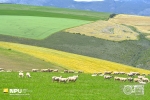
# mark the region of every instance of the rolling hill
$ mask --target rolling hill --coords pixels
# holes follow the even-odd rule
[[[8,35],[18,37],[28,38],[33,39],[42,39],[46,38],[52,34],[53,34],[59,31],[63,30],[67,28],[78,26],[84,24],[88,23],[91,21],[86,21],[74,19],[61,18],[57,18],[51,17],[52,18],[45,17],[41,17],[25,16],[10,16],[2,15],[4,16],[0,16],[0,19],[4,19],[2,20],[0,20],[0,23],[4,25],[0,27],[0,34]],[[10,28],[9,29],[9,30],[6,29]]]
[[[84,71],[86,73],[102,72],[107,71],[121,71],[128,72],[133,71],[143,73],[149,74],[150,72],[150,71],[145,70],[131,67],[129,66],[118,64],[116,63],[103,60],[89,57],[73,54],[68,53],[60,51],[44,48],[32,46],[27,45],[19,44],[4,42],[0,42],[0,47],[7,50],[8,49],[14,50],[15,51],[24,53],[40,59],[51,63],[62,67],[68,69],[72,69],[77,71],[80,70]]]
[[[0,41],[2,41],[18,43],[30,45],[47,48],[51,49],[55,49],[61,51],[87,56],[110,61],[119,63],[145,69],[150,69],[149,57],[150,45],[149,40],[147,40],[144,36],[144,34],[140,34],[140,32],[133,27],[127,25],[123,25],[131,31],[139,34],[138,39],[139,40],[132,40],[116,42],[98,38],[91,36],[86,36],[83,34],[71,34],[63,31],[63,30],[51,35],[46,38],[42,40],[36,40],[27,38],[15,37],[12,33],[12,36],[2,35],[1,33],[0,37]],[[84,11],[72,10],[49,7],[45,7],[29,6],[20,5],[2,4],[2,6],[0,6],[1,15],[4,16],[8,16],[9,14],[9,17],[13,15],[17,16],[21,18],[26,16],[26,18],[29,17],[33,17],[37,16],[39,18],[49,18],[53,17],[60,18],[67,18],[72,20],[93,21],[103,20],[107,21],[110,16],[111,15],[107,13],[103,13]],[[4,27],[6,26],[1,26]]]
[[[32,16],[47,17],[64,18],[75,19],[91,21],[100,20],[100,19],[103,20],[108,20],[111,13],[96,12],[80,10],[67,9],[63,8],[50,7],[34,6],[27,5],[11,4],[0,4],[0,15],[9,15],[26,16]]]
[[[119,41],[112,41],[92,36],[88,36],[85,34],[72,34],[64,31],[67,29],[86,23],[90,24],[90,27],[96,27],[94,30],[103,29],[94,25],[91,23],[104,22],[107,30],[103,30],[103,32],[108,33],[115,31],[117,27],[110,28],[106,25],[109,25],[107,21],[112,15],[105,13],[100,13],[94,12],[73,10],[56,8],[50,7],[42,7],[32,6],[0,4],[0,33],[0,67],[4,68],[4,70],[12,70],[15,72],[10,72],[0,71],[0,77],[1,81],[0,88],[0,100],[46,100],[97,100],[101,99],[106,100],[120,100],[118,99],[129,100],[137,99],[144,100],[148,100],[150,95],[149,88],[150,84],[148,82],[144,84],[143,83],[133,82],[126,80],[121,81],[121,79],[130,78],[125,74],[111,74],[112,78],[108,79],[104,79],[103,74],[93,77],[92,78],[91,73],[104,72],[104,71],[139,72],[143,75],[144,73],[146,78],[150,78],[150,41],[146,38],[144,34],[131,25],[119,24],[123,29],[119,31],[126,32],[121,35],[130,32],[136,34],[136,40],[132,39],[127,39]],[[65,83],[52,81],[52,77],[60,76],[64,77],[59,79],[64,79],[70,77],[74,78],[74,75],[78,75],[77,81],[69,81]],[[59,72],[31,72],[32,68],[42,69],[49,68],[55,68],[59,69]],[[63,69],[68,69],[77,71],[80,70],[84,71],[84,73],[62,73]],[[49,31],[44,35],[42,30],[57,28],[61,29],[59,27],[64,27],[60,30],[54,31],[52,33]],[[18,77],[18,70],[23,70],[24,77]],[[30,73],[31,77],[28,77],[25,75],[26,71]],[[118,80],[114,80],[115,75],[122,78]],[[131,94],[126,96],[126,92],[131,92]],[[98,23],[98,26],[103,26],[103,24]],[[117,24],[111,23],[110,25],[119,25]],[[137,75],[136,75],[131,78],[137,78]],[[127,86],[132,88],[124,88]],[[43,35],[46,37],[47,38],[43,38]],[[57,0],[53,0],[57,2]]]
[[[51,63],[45,61],[41,59],[36,58],[32,56],[24,54],[24,53],[13,51],[15,50],[8,49],[4,49],[0,47],[0,62],[1,66],[0,68],[4,68],[6,70],[10,70],[17,71],[21,70],[26,71],[31,71],[32,67],[33,69],[35,68],[39,69],[46,68],[56,68],[60,70],[63,70],[63,68]]]
[[[57,1],[59,0],[31,0],[33,1],[25,0],[2,0],[0,1],[1,3],[5,3],[22,4],[31,5],[48,6],[53,6],[63,8],[78,9],[94,11],[103,12],[108,12],[122,14],[127,14],[142,15],[149,16],[150,14],[150,5],[149,7],[150,1],[148,0],[99,0],[92,2],[94,0],[87,0],[90,2],[86,2],[86,0],[64,0],[66,1],[61,0]]]

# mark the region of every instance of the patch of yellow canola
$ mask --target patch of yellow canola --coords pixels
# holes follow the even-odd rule
[[[135,71],[143,73],[149,74],[150,72],[149,70],[147,70],[136,68],[130,66],[124,65],[117,63],[112,62],[103,60],[90,57],[74,54],[69,53],[45,48],[32,46],[20,44],[4,42],[0,42],[0,48],[10,49],[13,50],[24,53],[30,55],[31,55],[40,59],[42,59],[48,62],[50,62],[58,65],[68,69],[77,70],[82,70],[86,73],[102,72],[107,71],[122,71],[126,72]]]

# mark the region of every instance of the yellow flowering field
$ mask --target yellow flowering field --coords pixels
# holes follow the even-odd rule
[[[107,61],[90,57],[83,56],[75,54],[73,54],[65,52],[45,48],[32,46],[20,44],[5,42],[0,42],[0,48],[9,49],[20,52],[36,57],[40,59],[42,59],[48,62],[50,62],[58,65],[68,69],[77,70],[82,70],[86,73],[102,72],[107,71],[126,71],[124,72],[137,71],[142,73],[146,73],[146,74],[150,73],[150,71],[148,70],[140,69],[125,65],[124,65],[117,63]]]
[[[128,27],[120,24],[116,24],[115,22],[107,21],[100,21],[102,20],[91,23],[83,25],[68,29],[65,30],[65,32],[74,33],[78,33],[83,34],[89,36],[93,36],[98,38],[102,38],[103,39],[115,41],[130,40],[137,40],[138,33],[137,33],[133,31]]]

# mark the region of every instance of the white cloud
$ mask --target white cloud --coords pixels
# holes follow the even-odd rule
[[[104,0],[75,0],[73,1],[80,2],[89,2],[102,1],[106,1]]]

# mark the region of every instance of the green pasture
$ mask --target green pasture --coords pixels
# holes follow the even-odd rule
[[[150,83],[144,85],[144,94],[140,95],[133,93],[129,95],[126,95],[123,91],[125,85],[140,85],[137,83],[131,82],[126,82],[114,81],[113,79],[107,80],[100,76],[93,77],[89,74],[79,74],[79,77],[76,82],[63,83],[59,83],[55,82],[53,84],[51,77],[54,76],[58,76],[62,75],[64,77],[72,76],[77,74],[71,74],[57,73],[52,73],[46,72],[48,73],[36,72],[38,73],[31,72],[31,78],[19,78],[18,76],[18,72],[9,72],[11,73],[5,72],[1,72],[0,75],[1,82],[0,87],[0,100],[149,100],[150,91]],[[25,89],[29,90],[25,93],[29,95],[10,95],[10,93],[3,93],[3,88],[14,89]]]
[[[45,17],[41,17],[25,16],[0,16],[0,24],[1,22],[0,29],[0,34],[8,35],[13,36],[26,38],[35,39],[43,39],[49,36],[54,33],[64,29],[77,26],[83,24],[89,23],[91,21],[87,21],[72,19],[60,18],[56,18],[50,17],[52,18]]]
[[[34,16],[47,17],[64,18],[75,19],[91,21],[102,20],[108,20],[110,15],[110,13],[98,12],[87,11],[81,10],[70,9],[60,8],[53,7],[37,6],[26,5],[12,4],[0,4],[0,15],[9,15],[26,16]]]

